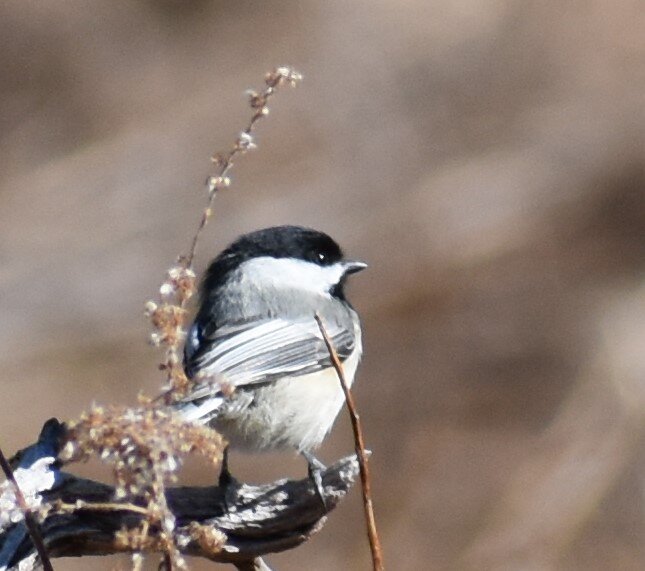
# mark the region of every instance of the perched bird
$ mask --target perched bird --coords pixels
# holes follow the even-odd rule
[[[296,226],[278,226],[257,231],[241,236],[213,260],[205,275],[195,321],[189,329],[185,346],[184,364],[187,374],[195,383],[193,390],[176,405],[186,419],[210,425],[224,435],[232,447],[253,451],[293,449],[305,456],[319,496],[324,503],[320,472],[324,467],[312,454],[328,433],[344,402],[344,395],[315,317],[319,315],[331,341],[342,362],[347,383],[352,384],[362,351],[361,328],[358,315],[346,298],[344,288],[347,276],[368,267],[362,262],[345,260],[338,244],[323,232]],[[226,461],[223,466],[224,483],[230,479]]]

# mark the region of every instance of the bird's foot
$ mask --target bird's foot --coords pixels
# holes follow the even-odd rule
[[[241,485],[239,481],[232,476],[229,469],[228,454],[228,446],[224,451],[222,458],[221,466],[218,481],[218,487],[223,491],[223,502],[225,511],[230,513],[230,509],[235,503],[235,497]]]
[[[322,482],[322,474],[325,469],[326,471],[326,466],[315,457],[311,452],[303,451],[302,454],[308,462],[308,475],[314,486],[317,495],[325,511],[329,511],[329,506],[326,499]]]

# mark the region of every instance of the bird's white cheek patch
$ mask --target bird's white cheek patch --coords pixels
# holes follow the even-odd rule
[[[246,278],[255,283],[260,283],[279,288],[295,288],[309,291],[320,294],[328,293],[334,286],[338,284],[344,273],[345,269],[341,263],[334,264],[330,266],[322,266],[302,260],[286,258],[260,257],[246,261],[240,266],[240,270]]]

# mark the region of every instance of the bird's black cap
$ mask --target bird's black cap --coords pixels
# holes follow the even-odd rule
[[[277,258],[291,258],[303,260],[323,266],[331,265],[342,260],[343,256],[341,248],[331,237],[324,233],[316,230],[298,226],[285,225],[262,229],[243,235],[236,240],[215,258],[207,270],[203,285],[203,292],[211,292],[223,284],[228,273],[236,269],[242,263],[253,258],[265,256]]]

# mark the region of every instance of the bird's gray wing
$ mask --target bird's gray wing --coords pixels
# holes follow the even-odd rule
[[[317,323],[313,317],[299,320],[273,318],[219,327],[213,332],[199,339],[188,364],[191,371],[198,372],[202,379],[185,400],[192,401],[215,394],[222,382],[232,388],[265,382],[284,376],[301,376],[329,367],[331,363],[328,351]],[[353,327],[329,320],[324,322],[326,331],[341,360],[346,359],[355,348],[356,340]],[[192,330],[188,336],[194,335]]]

